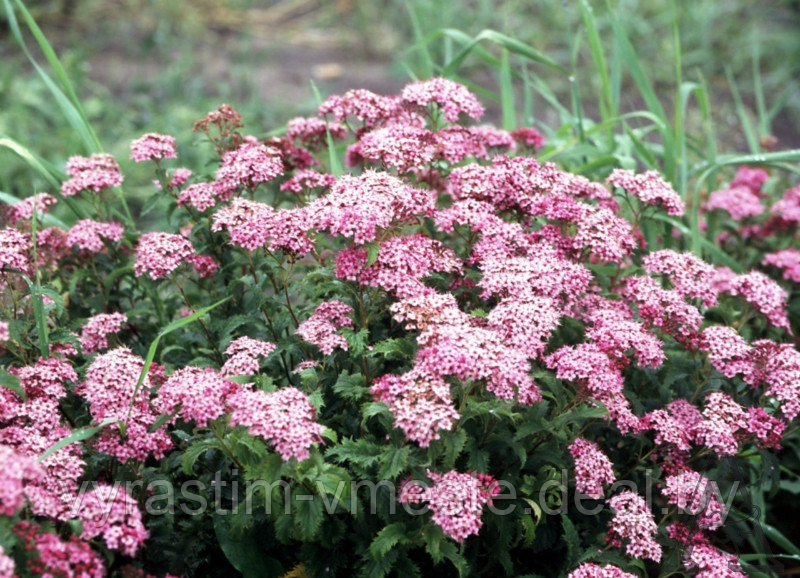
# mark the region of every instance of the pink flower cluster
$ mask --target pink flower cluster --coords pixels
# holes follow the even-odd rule
[[[57,201],[55,197],[47,193],[38,193],[24,199],[12,205],[4,207],[0,215],[3,215],[8,223],[13,224],[19,221],[28,220],[32,219],[34,210],[41,213],[46,213],[51,206],[55,205]]]
[[[84,381],[76,388],[76,392],[87,400],[92,418],[98,423],[111,417],[116,421],[103,429],[93,441],[96,449],[113,456],[123,462],[133,459],[143,462],[150,454],[160,459],[173,444],[164,429],[150,430],[159,416],[150,406],[150,384],[148,376],[139,381],[145,362],[124,346],[96,357],[87,369]],[[126,424],[124,435],[120,428],[120,423]]]
[[[420,370],[413,370],[401,375],[386,375],[375,380],[370,391],[377,401],[385,402],[394,416],[396,427],[400,428],[408,439],[416,442],[422,447],[428,447],[433,440],[440,439],[440,431],[450,429],[460,416],[453,406],[450,391],[450,385],[440,377],[427,375]]]
[[[636,558],[647,558],[659,563],[662,553],[661,545],[655,539],[657,532],[657,526],[645,500],[630,490],[626,490],[609,499],[608,503],[614,513],[613,517],[609,523],[608,540],[616,547],[622,547],[623,540],[627,540],[626,549],[627,554]]]
[[[353,328],[353,322],[350,316],[353,312],[352,307],[338,300],[333,300],[318,305],[310,317],[298,326],[297,333],[303,340],[317,346],[324,355],[329,355],[336,349],[348,350],[347,340],[341,335],[335,332],[342,327]]]
[[[119,165],[111,155],[103,153],[99,153],[86,157],[73,156],[67,161],[66,172],[71,178],[62,184],[61,192],[65,197],[74,196],[83,191],[92,191],[98,194],[105,189],[122,185],[123,179]]]
[[[20,455],[12,448],[5,445],[0,445],[0,514],[7,516],[13,516],[23,505],[25,501],[25,487],[30,481],[39,479],[43,474],[41,467],[33,458],[24,455]]]
[[[108,336],[119,332],[127,319],[126,314],[118,313],[100,314],[90,317],[82,328],[80,339],[82,348],[85,354],[96,352],[108,348]]]
[[[658,250],[650,253],[643,257],[642,261],[645,271],[651,274],[658,273],[665,275],[669,280],[674,290],[687,298],[701,300],[705,307],[712,307],[716,304],[718,293],[714,287],[713,282],[716,272],[714,267],[690,253],[680,253],[670,250]]]
[[[636,578],[636,575],[623,571],[619,568],[611,564],[603,566],[587,562],[582,564],[568,574],[566,578]]]
[[[174,423],[177,416],[186,421],[193,421],[199,427],[206,427],[209,421],[216,419],[228,412],[227,399],[239,390],[237,384],[226,379],[211,368],[190,367],[182,368],[174,372],[159,389],[157,396],[153,403],[154,408],[161,414],[175,414],[169,422]]]
[[[249,337],[243,336],[233,341],[227,348],[225,353],[230,358],[222,365],[221,372],[222,376],[245,375],[253,375],[257,373],[259,368],[258,363],[258,358],[267,356],[275,350],[275,344],[268,342],[253,339]]]
[[[408,482],[400,489],[399,502],[417,504],[426,502],[433,513],[432,521],[442,528],[445,533],[457,542],[462,542],[471,535],[477,535],[483,524],[481,517],[483,506],[492,504],[492,497],[499,492],[499,487],[494,479],[487,474],[450,472],[439,474],[427,469],[427,475],[434,484],[428,487],[413,481]]]
[[[138,504],[118,482],[113,486],[103,483],[95,485],[92,489],[81,496],[80,505],[76,504],[73,515],[83,523],[82,539],[89,540],[101,535],[108,548],[119,551],[128,556],[134,556],[150,535],[144,526]]]
[[[293,457],[300,461],[309,458],[311,445],[321,442],[322,426],[314,421],[315,410],[304,393],[293,387],[286,387],[273,392],[244,389],[229,397],[227,401],[231,410],[231,425],[244,425],[252,435],[261,437],[269,441],[285,461]]]
[[[283,174],[284,168],[279,152],[276,148],[265,145],[250,137],[237,149],[228,152],[223,155],[222,162],[215,175],[217,181],[225,190],[233,191],[241,187],[252,190],[260,184],[268,182]]]
[[[790,331],[790,323],[787,315],[788,301],[788,293],[774,281],[761,272],[753,271],[752,272],[738,276],[731,281],[730,294],[736,296],[740,296],[756,308],[772,325]]]
[[[603,484],[612,484],[617,480],[613,472],[611,462],[608,458],[600,449],[596,443],[590,442],[582,438],[576,438],[569,447],[569,451],[575,462],[575,477],[577,491],[596,499],[603,497]]]
[[[483,115],[484,109],[475,96],[462,85],[445,78],[433,78],[428,80],[415,82],[406,86],[401,93],[401,98],[404,103],[417,106],[423,109],[432,103],[436,103],[440,109],[447,123],[455,123],[459,118],[460,114],[464,113],[476,120]]]
[[[800,250],[794,249],[786,249],[777,252],[766,254],[762,262],[763,265],[773,266],[781,270],[783,279],[795,282],[800,284]]]
[[[658,171],[651,170],[641,174],[636,174],[632,171],[621,169],[614,169],[607,179],[608,183],[625,190],[647,205],[659,205],[663,206],[668,215],[677,216],[683,215],[685,211],[685,205],[671,185],[665,181]]]
[[[137,277],[146,274],[154,281],[175,271],[178,267],[194,258],[196,254],[191,242],[180,235],[158,232],[153,232],[142,235],[137,246],[134,270]]]
[[[70,247],[77,245],[79,249],[93,253],[98,253],[104,250],[106,246],[104,241],[117,242],[121,240],[124,232],[123,226],[115,222],[99,222],[88,219],[79,220],[67,233],[66,242],[67,246]]]
[[[0,270],[5,269],[16,269],[25,273],[30,273],[30,268],[29,252],[32,247],[30,236],[11,227],[0,230]]]
[[[14,533],[18,535],[25,546],[26,550],[35,552],[36,556],[29,558],[26,570],[33,576],[58,577],[105,578],[106,570],[101,556],[92,550],[89,544],[72,535],[68,540],[63,540],[56,534],[41,531],[38,527],[28,521],[21,521],[13,529]]]
[[[130,143],[131,157],[135,162],[154,161],[177,158],[175,138],[171,136],[157,133],[148,133]]]
[[[666,484],[661,491],[667,497],[669,503],[677,506],[680,511],[696,516],[699,527],[703,529],[714,530],[722,525],[725,512],[714,491],[716,486],[704,476],[694,471],[688,470],[666,477]]]

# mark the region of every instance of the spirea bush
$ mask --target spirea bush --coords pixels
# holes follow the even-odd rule
[[[693,208],[656,172],[616,168],[597,181],[536,158],[545,140],[531,127],[510,132],[480,123],[484,107],[467,88],[447,79],[413,82],[393,97],[356,89],[323,101],[316,117],[291,119],[285,137],[252,137],[235,110],[225,105],[194,124],[208,153],[208,164],[183,168],[174,137],[149,132],[130,144],[130,157],[154,170],[152,193],[134,221],[119,187],[125,183],[118,161],[106,153],[68,159],[63,187],[3,208],[0,235],[0,353],[3,365],[0,407],[0,575],[101,576],[232,576],[373,576],[396,575],[740,576],[766,558],[738,555],[769,550],[763,488],[778,490],[779,449],[795,433],[800,404],[800,355],[791,342],[798,318],[788,308],[800,278],[800,252],[793,248],[800,219],[800,187],[782,191],[779,177],[745,166]],[[724,267],[690,252],[681,219],[687,210],[701,212],[705,243],[727,258]],[[73,216],[69,229],[51,223],[54,204]]]

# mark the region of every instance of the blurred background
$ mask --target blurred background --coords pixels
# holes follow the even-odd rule
[[[365,88],[382,93],[397,92],[409,79],[425,76],[430,64],[450,58],[458,46],[436,31],[455,28],[471,36],[490,28],[517,39],[568,68],[574,53],[575,78],[588,119],[596,115],[598,105],[592,97],[599,83],[583,33],[577,0],[454,0],[447,2],[408,0],[29,0],[26,4],[61,58],[104,148],[118,157],[126,170],[138,170],[125,164],[130,140],[152,130],[177,136],[187,165],[207,154],[205,149],[193,160],[191,124],[225,101],[243,114],[247,132],[260,136],[281,128],[291,116],[311,114],[317,104],[312,82],[323,97],[352,88]],[[676,90],[675,25],[681,41],[683,79],[705,82],[712,95],[712,112],[720,145],[727,152],[747,150],[740,117],[744,109],[758,127],[758,139],[765,149],[800,148],[800,0],[611,0],[610,5],[622,22],[664,105],[669,109]],[[10,136],[60,167],[69,155],[84,152],[10,32],[6,12],[0,9],[0,134]],[[498,122],[500,107],[495,103],[499,69],[470,54],[458,70],[458,78],[471,84],[489,109],[489,121]],[[40,186],[25,164],[8,151],[0,151],[0,190],[26,197],[31,191],[17,190],[24,181]],[[527,63],[525,71],[568,107],[572,95],[569,76],[552,69]],[[538,92],[529,95],[530,118],[517,117],[517,123],[555,131],[559,123],[558,109]],[[606,2],[590,0],[602,34],[606,56],[612,62],[618,53],[605,15]],[[621,111],[641,109],[640,98],[622,69]],[[519,70],[523,63],[512,54],[511,67]],[[500,53],[487,43],[486,51]]]

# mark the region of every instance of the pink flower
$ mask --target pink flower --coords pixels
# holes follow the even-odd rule
[[[80,505],[76,502],[73,515],[83,523],[82,539],[89,540],[101,535],[107,547],[132,557],[148,538],[150,533],[144,527],[138,504],[122,486],[119,481],[113,486],[103,483],[95,485],[91,490],[80,497]]]
[[[121,185],[123,178],[119,166],[116,161],[110,154],[99,153],[86,157],[72,156],[66,163],[66,173],[73,178],[63,183],[61,190],[63,196],[73,196],[85,190],[92,191],[98,193],[107,188],[114,187]]]
[[[536,359],[543,353],[552,332],[559,326],[562,313],[552,298],[532,296],[527,299],[518,300],[513,298],[502,299],[487,315],[488,327],[500,334],[504,341],[523,352],[531,359]]]
[[[512,131],[511,134],[512,138],[518,143],[534,150],[538,149],[544,146],[545,140],[543,136],[535,129],[531,127],[526,128],[522,128]]]
[[[392,97],[382,96],[363,89],[355,89],[347,92],[343,95],[334,95],[330,97],[319,106],[318,111],[319,116],[330,114],[338,121],[343,121],[351,116],[363,121],[369,128],[395,115],[398,107],[397,101]]]
[[[25,504],[25,489],[30,481],[43,477],[43,470],[36,460],[25,455],[20,455],[11,447],[4,445],[0,445],[0,514],[11,517]]]
[[[218,201],[218,191],[213,184],[202,182],[190,185],[181,191],[177,198],[177,202],[178,206],[190,205],[201,213],[216,205]]]
[[[668,502],[678,507],[679,511],[685,512],[697,517],[697,521],[700,528],[714,530],[720,527],[723,522],[723,506],[717,498],[715,485],[704,476],[694,471],[685,471],[678,474],[667,476],[665,487],[661,490],[664,495],[668,497]]]
[[[221,165],[216,173],[216,179],[226,190],[235,190],[240,186],[249,189],[253,189],[262,183],[269,182],[284,173],[284,167],[278,149],[261,144],[257,140],[253,139],[244,142],[238,149],[226,152],[223,156]]]
[[[42,213],[46,213],[50,207],[56,204],[56,198],[49,194],[45,193],[38,193],[24,199],[12,205],[3,208],[6,219],[11,224],[21,220],[28,220],[32,219],[34,210]]]
[[[81,343],[84,353],[90,353],[102,350],[108,348],[108,335],[118,333],[127,319],[126,315],[121,313],[112,313],[110,314],[99,314],[89,318],[83,327],[81,333]]]
[[[756,387],[762,384],[766,385],[765,394],[778,400],[781,405],[781,413],[789,420],[794,419],[800,412],[800,352],[789,344],[778,344],[768,340],[760,340],[752,343],[753,351],[753,370],[751,374],[744,377],[746,382]]]
[[[653,170],[637,175],[633,171],[621,169],[614,169],[606,181],[614,186],[624,189],[644,203],[650,205],[661,205],[668,215],[677,216],[683,215],[685,211],[685,205],[671,185],[665,181],[658,171]]]
[[[427,469],[427,475],[433,482],[432,486],[426,487],[414,482],[407,482],[401,489],[399,499],[400,503],[414,503],[427,502],[433,514],[432,521],[442,528],[445,533],[457,542],[462,542],[471,535],[477,535],[482,525],[481,515],[484,506],[492,504],[492,497],[500,491],[497,483],[490,475],[473,473],[460,473],[455,470],[440,475]]]
[[[464,113],[476,120],[484,114],[484,109],[475,96],[465,87],[453,81],[443,78],[433,78],[428,80],[415,82],[407,85],[400,94],[404,103],[417,106],[424,109],[431,103],[436,103],[443,114],[445,120],[449,123],[455,123],[459,118],[460,114]]]
[[[747,415],[741,406],[725,393],[719,392],[712,392],[706,397],[703,415],[704,419],[695,429],[697,441],[705,446],[714,450],[718,456],[735,455],[739,447],[739,431],[747,428]]]
[[[386,126],[375,129],[364,135],[359,142],[359,151],[362,157],[368,161],[396,169],[401,173],[416,169],[423,169],[432,162],[436,153],[435,138],[432,132],[422,128],[398,124],[390,124]]]
[[[788,301],[788,293],[774,281],[761,272],[753,271],[749,273],[737,276],[731,283],[730,294],[736,296],[740,296],[754,306],[759,312],[763,314],[772,325],[785,329],[790,332],[790,323],[787,315]]]
[[[638,578],[635,574],[628,573],[613,565],[609,564],[605,566],[600,566],[596,564],[587,562],[582,564],[567,575],[567,578]]]
[[[792,281],[796,283],[800,283],[800,250],[794,249],[787,249],[766,254],[762,262],[763,265],[771,265],[783,271],[783,279]]]
[[[773,215],[777,216],[781,221],[792,224],[796,224],[800,223],[800,184],[788,190],[783,194],[782,198],[777,201],[771,206],[770,211]]]
[[[177,414],[170,422],[174,422],[177,416],[186,421],[194,421],[198,427],[206,427],[209,421],[216,419],[227,412],[226,399],[238,391],[240,386],[230,381],[210,368],[186,367],[174,372],[158,390],[158,394],[153,404],[155,409],[162,414]]]
[[[609,523],[608,540],[616,547],[622,547],[622,541],[627,540],[626,553],[636,558],[647,558],[659,563],[663,549],[655,540],[657,526],[645,500],[630,490],[626,490],[609,499],[608,503],[614,513],[613,517]]]
[[[760,199],[753,190],[745,186],[732,187],[712,192],[704,206],[705,211],[709,211],[717,209],[726,211],[733,219],[737,221],[762,214],[766,210]]]
[[[29,236],[13,228],[7,228],[0,230],[0,270],[5,269],[16,269],[25,273],[30,273],[29,251],[32,249],[32,244]]]
[[[17,575],[15,572],[16,568],[14,560],[6,554],[2,546],[0,546],[0,578],[13,578]]]
[[[257,340],[244,336],[233,341],[226,350],[226,355],[230,356],[221,369],[222,376],[237,375],[253,375],[257,373],[259,368],[257,358],[268,356],[276,347],[273,343]]]
[[[684,567],[688,569],[697,569],[695,576],[697,578],[744,578],[747,576],[742,570],[736,556],[722,552],[707,543],[700,543],[698,544],[690,545],[686,552],[684,563]]]
[[[750,375],[754,368],[751,353],[752,349],[740,335],[732,328],[725,326],[709,326],[702,331],[700,343],[700,349],[707,352],[709,363],[718,371],[730,379],[738,374]]]
[[[645,329],[641,323],[633,320],[630,313],[608,308],[601,308],[588,311],[587,315],[589,323],[586,328],[586,340],[595,343],[606,355],[626,365],[629,360],[628,351],[632,350],[639,365],[643,367],[647,366],[655,368],[659,367],[666,358],[663,349],[663,343],[654,335]]]
[[[336,177],[328,173],[321,173],[315,170],[309,169],[298,171],[291,177],[281,184],[280,189],[282,191],[288,190],[296,193],[300,193],[310,189],[330,189],[336,182]]]
[[[131,142],[130,146],[131,154],[130,158],[136,162],[153,161],[157,161],[161,159],[168,159],[177,158],[175,138],[171,136],[155,133],[147,133],[138,139]]]
[[[219,263],[212,257],[208,255],[197,255],[190,259],[195,271],[201,278],[210,278],[214,276],[219,269]]]
[[[10,341],[11,337],[9,327],[9,323],[4,321],[0,321],[0,343],[6,342]]]
[[[753,167],[741,166],[737,168],[737,172],[733,180],[730,184],[731,187],[744,186],[748,187],[755,193],[759,193],[763,185],[769,178],[768,173],[763,169]]]
[[[335,332],[342,327],[354,328],[353,320],[349,317],[353,312],[353,308],[337,299],[318,305],[310,317],[298,326],[297,333],[304,341],[317,345],[324,355],[329,355],[337,348],[347,351],[348,343],[344,337]]]
[[[705,307],[712,307],[716,304],[718,292],[714,286],[715,268],[689,252],[680,253],[670,250],[658,250],[644,256],[642,260],[645,271],[651,274],[656,273],[664,274],[670,281],[675,291],[688,298],[701,299]]]
[[[435,207],[435,195],[429,191],[411,188],[401,180],[386,173],[367,171],[357,177],[347,175],[340,177],[327,196],[318,198],[308,206],[310,221],[310,225],[317,229],[327,230],[333,235],[339,235],[351,238],[357,245],[375,240],[379,229],[385,229],[394,224],[406,224],[419,215],[431,215]]]
[[[283,460],[288,460],[295,456],[299,462],[310,457],[310,446],[321,441],[322,426],[314,422],[315,409],[309,402],[307,396],[296,388],[286,387],[270,393],[260,390],[241,390],[227,399],[231,411],[231,425],[244,425],[252,435],[263,437],[275,446],[276,451],[280,454]]]
[[[14,531],[21,539],[27,549],[37,554],[28,561],[27,570],[33,575],[49,577],[104,578],[106,574],[106,569],[100,555],[93,550],[88,543],[83,541],[76,536],[71,536],[68,540],[64,541],[55,534],[44,532],[40,532],[40,528],[26,521],[21,521],[14,527]]]
[[[368,255],[366,249],[345,249],[338,252],[336,259],[336,276],[395,293],[400,298],[409,297],[428,290],[423,284],[423,279],[434,272],[460,272],[462,268],[461,262],[452,251],[441,242],[420,234],[406,236],[392,236],[380,244],[378,256],[373,265],[367,266]]]
[[[190,241],[179,235],[160,232],[152,232],[143,235],[139,240],[136,253],[136,260],[134,266],[134,272],[137,277],[147,274],[154,280],[168,275],[180,266],[195,257],[195,251]]]
[[[312,224],[307,208],[274,210],[271,206],[237,197],[230,205],[219,210],[214,216],[211,231],[228,230],[232,243],[251,251],[265,246],[270,250],[281,250],[298,255],[303,255],[312,251],[314,246],[307,233],[312,229]]]
[[[577,491],[596,499],[603,497],[603,484],[612,484],[617,480],[612,469],[612,463],[596,444],[577,437],[569,447],[569,451],[575,462],[575,478]]]
[[[123,226],[115,222],[98,222],[88,219],[84,219],[77,222],[68,232],[66,240],[67,247],[71,247],[76,244],[79,249],[93,253],[98,253],[102,251],[106,248],[104,241],[117,242],[121,240],[124,232]]]
[[[123,462],[133,459],[143,461],[152,453],[158,460],[173,444],[162,428],[152,432],[148,431],[160,416],[150,408],[150,382],[147,375],[136,389],[145,361],[126,348],[120,347],[104,354],[98,355],[87,369],[85,379],[75,390],[89,402],[89,410],[96,423],[110,418],[118,421],[103,429],[94,441],[96,448],[117,458]],[[119,428],[119,421],[127,424],[124,438]]]
[[[644,322],[646,327],[658,327],[680,342],[693,345],[697,338],[697,333],[703,321],[703,316],[697,308],[686,302],[681,294],[675,290],[668,290],[662,289],[657,281],[650,277],[628,277],[625,281],[621,294],[635,304],[639,315]]]
[[[408,439],[416,442],[422,447],[428,447],[433,440],[440,439],[440,430],[449,430],[460,416],[452,404],[449,384],[439,377],[429,375],[417,368],[402,375],[386,375],[375,380],[370,390],[376,400],[386,403],[394,416],[396,426],[402,430]]]

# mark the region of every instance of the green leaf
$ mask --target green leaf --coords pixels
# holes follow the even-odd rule
[[[19,377],[11,374],[6,371],[5,368],[0,368],[0,386],[10,390],[17,394],[24,403],[28,399],[25,391],[21,386]]]
[[[406,469],[411,450],[407,447],[399,447],[389,446],[382,454],[380,459],[381,465],[378,476],[383,479],[394,479]]]
[[[264,547],[251,532],[240,535],[236,535],[231,531],[229,518],[221,515],[214,515],[214,532],[220,547],[231,565],[242,574],[243,578],[259,578],[263,576],[278,576],[284,574],[284,568],[277,560],[266,555]]]
[[[562,520],[563,535],[567,548],[567,560],[565,564],[565,568],[571,568],[575,566],[580,557],[581,550],[580,539],[573,523],[566,514],[562,514],[561,518]]]
[[[368,468],[378,463],[381,457],[382,449],[379,445],[364,438],[354,440],[350,438],[346,438],[342,440],[341,444],[330,449],[326,455],[330,456],[336,461],[340,463],[347,461],[351,462],[363,468]]]
[[[409,541],[406,535],[406,528],[404,523],[397,522],[384,527],[380,530],[371,543],[369,547],[371,555],[377,560],[379,560],[398,544],[405,544]]]
[[[367,262],[365,267],[370,267],[376,262],[379,255],[380,249],[380,243],[376,241],[372,241],[364,245],[364,247],[367,251]]]
[[[443,433],[442,437],[445,447],[445,451],[443,463],[443,467],[448,470],[453,469],[456,461],[463,451],[467,440],[467,434],[463,429],[459,429],[454,433]]]
[[[41,462],[51,455],[70,444],[89,439],[95,435],[100,431],[109,425],[118,421],[114,418],[108,418],[96,426],[79,429],[74,431],[49,447],[37,460]]]
[[[294,525],[300,540],[305,541],[309,541],[313,540],[319,530],[323,520],[324,516],[323,504],[321,498],[310,492],[302,486],[298,486],[292,493],[292,505]]]
[[[358,402],[363,400],[369,397],[369,389],[366,385],[366,377],[362,374],[349,375],[347,371],[343,371],[340,375],[333,387],[334,392],[346,399]]]

